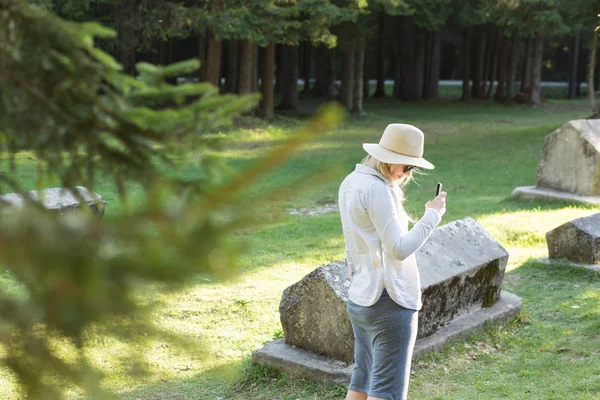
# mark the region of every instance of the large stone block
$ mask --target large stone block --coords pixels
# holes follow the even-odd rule
[[[253,361],[285,372],[295,377],[328,382],[334,382],[349,385],[354,365],[327,357],[302,348],[285,343],[284,339],[277,339],[266,344],[261,349],[255,350],[252,354]],[[522,301],[518,296],[502,290],[500,300],[491,307],[487,308],[482,308],[475,312],[455,319],[431,335],[417,340],[413,352],[413,359],[422,358],[451,344],[468,338],[477,333],[485,332],[490,326],[513,321],[519,315],[522,305]]]
[[[455,318],[468,314],[481,308],[492,306],[499,298],[509,253],[494,239],[487,232],[484,228],[471,218],[465,218],[445,225],[434,230],[429,240],[416,254],[420,273],[423,298],[423,305],[419,319],[419,337],[427,336]]]
[[[558,190],[582,196],[600,196],[600,120],[574,120],[567,123],[546,137],[537,170],[537,187]]]
[[[279,308],[281,321],[286,343],[306,349],[350,363],[353,361],[353,352],[354,338],[351,323],[346,308],[346,304],[350,282],[345,260],[336,262],[318,268],[306,276],[300,281],[286,289],[283,293]]]
[[[21,193],[13,193],[0,196],[0,207],[5,211],[10,211],[10,209],[19,208],[23,207],[27,198],[37,201],[43,200],[44,207],[51,210],[55,210],[61,214],[65,214],[80,209],[82,204],[86,204],[98,218],[102,218],[105,208],[106,202],[101,195],[81,186],[76,186],[71,189],[80,195],[81,200],[69,190],[62,188],[51,188],[43,190],[41,194],[39,191],[32,191]]]
[[[416,254],[420,272],[424,305],[419,318],[419,337],[428,336],[454,319],[471,313],[484,307],[493,306],[499,298],[508,254],[477,222],[470,218],[465,218],[435,229],[430,239]],[[347,362],[352,362],[354,342],[352,328],[345,306],[350,282],[347,273],[346,265],[343,261],[320,267],[284,291],[280,305],[280,314],[286,343]]]
[[[600,212],[593,215],[573,220],[562,225],[550,231],[546,235],[546,239],[550,258],[559,259],[566,259],[577,263],[592,264],[600,264]]]

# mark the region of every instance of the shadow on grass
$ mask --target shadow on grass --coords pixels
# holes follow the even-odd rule
[[[473,213],[469,216],[476,218],[483,217],[499,213],[530,211],[550,211],[559,210],[567,208],[574,208],[600,212],[600,207],[592,205],[568,201],[544,199],[524,199],[508,196],[496,203],[498,206],[498,210],[494,212],[489,212]]]
[[[518,267],[506,273],[503,288],[523,298],[526,314],[556,333],[558,338],[581,338],[586,337],[593,338],[600,349],[600,338],[597,334],[600,330],[600,272],[594,271],[579,267],[565,265],[560,263],[548,264],[529,260]]]
[[[347,389],[341,385],[320,383],[302,379],[295,379],[273,369],[255,364],[254,365],[249,357],[242,362],[226,364],[193,376],[167,381],[166,380],[142,386],[130,391],[122,392],[120,397],[127,399],[131,398],[147,400],[179,399],[244,400],[250,399],[257,400],[295,400],[299,398],[308,400],[333,399],[344,399]]]
[[[240,269],[235,278],[240,278],[248,273],[272,268],[277,265],[290,264],[302,265],[314,263],[314,268],[344,258],[344,244],[339,216],[337,212],[315,216],[289,216],[235,236],[241,241],[247,243],[250,249],[241,260]],[[470,217],[476,220],[500,214],[499,219],[505,213],[557,211],[570,207],[576,207],[583,210],[589,210],[591,215],[598,207],[547,200],[523,200],[511,198],[505,198],[496,203],[491,213],[489,204],[483,205],[479,198],[455,201],[452,208],[444,218],[443,224],[447,224],[455,220]],[[527,227],[514,226],[505,239],[514,244],[518,244],[521,239],[525,240],[533,234],[537,242],[545,240],[542,233],[536,231],[526,232]],[[544,221],[546,232],[561,224],[564,221]],[[424,199],[411,199],[411,204],[424,203]],[[193,284],[207,284],[201,279]],[[208,284],[223,282],[218,280]],[[416,210],[414,216],[420,216]],[[335,199],[333,196],[324,198]]]
[[[540,300],[546,300],[548,293],[555,292],[557,288],[564,288],[571,287],[577,292],[581,292],[586,289],[591,289],[598,290],[600,296],[600,272],[594,271],[581,267],[568,265],[561,263],[548,263],[539,262],[534,259],[530,259],[506,274],[507,277],[515,276],[519,278],[510,281],[510,287],[517,291],[521,291],[527,294],[529,298]],[[574,297],[569,293],[560,291],[555,293],[563,294],[568,297]],[[600,313],[600,302],[597,309]],[[542,287],[545,289],[541,291],[537,289]]]
[[[532,209],[539,210],[554,210],[569,207],[575,207],[580,209],[597,210],[600,212],[600,206],[564,200],[538,199],[523,199],[515,197],[507,197],[497,204],[502,207],[502,210],[513,211],[531,211]]]
[[[540,263],[530,260],[506,274],[505,288],[524,298],[524,309],[518,320],[513,323],[490,327],[487,331],[460,342],[439,352],[433,353],[414,366],[417,377],[438,365],[453,365],[452,360],[468,359],[477,364],[480,373],[501,374],[496,379],[506,385],[508,392],[516,393],[529,383],[520,380],[509,384],[504,379],[515,375],[550,388],[540,389],[543,393],[532,398],[546,398],[544,392],[558,393],[561,389],[587,396],[591,390],[589,386],[579,385],[576,378],[590,374],[600,343],[597,333],[600,328],[600,274],[588,270]],[[323,399],[343,399],[347,388],[333,384],[324,384],[291,378],[272,369],[254,365],[248,359],[221,366],[193,376],[146,385],[122,394],[127,398],[140,398],[146,400],[171,399],[262,399],[266,400]],[[548,381],[545,371],[569,364],[569,372],[565,377],[570,386],[566,388],[560,386],[565,382]],[[469,370],[457,370],[455,379],[466,380],[465,387],[457,386],[457,396],[463,390],[470,393],[468,380],[476,379]],[[418,386],[414,386],[413,394],[419,397]]]

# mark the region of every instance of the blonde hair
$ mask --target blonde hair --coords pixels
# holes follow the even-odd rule
[[[367,155],[361,162],[361,164],[374,169],[381,173],[381,174],[393,184],[401,189],[402,189],[412,180],[412,176],[404,177],[398,180],[393,175],[391,171],[392,164],[383,162],[378,160],[370,155]],[[413,173],[421,173],[417,168],[413,169]]]
[[[403,188],[412,180],[412,175],[407,177],[406,176],[396,180],[391,171],[392,164],[383,162],[378,160],[370,155],[367,155],[361,162],[361,164],[374,169],[379,172],[395,186],[397,187],[399,192],[400,198],[400,202],[403,203],[405,199],[405,197]],[[407,218],[411,223],[415,223],[417,219],[405,211],[403,205],[402,206],[403,211]],[[414,168],[412,173],[423,174],[418,168]]]

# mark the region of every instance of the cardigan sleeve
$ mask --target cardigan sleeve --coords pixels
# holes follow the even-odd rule
[[[407,232],[403,227],[405,224],[399,218],[400,214],[393,194],[391,190],[387,185],[378,183],[371,186],[367,196],[367,212],[375,228],[383,246],[387,253],[393,257],[402,261],[414,253],[426,242],[434,228],[438,225],[441,220],[441,215],[434,208],[428,208],[422,218],[415,224],[411,230]]]
[[[355,272],[354,265],[351,257],[350,252],[348,245],[346,245],[346,259],[348,272],[348,276],[349,276],[351,280]]]

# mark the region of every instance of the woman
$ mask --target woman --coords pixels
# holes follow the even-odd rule
[[[414,253],[423,245],[446,211],[445,201],[447,193],[443,192],[425,205],[425,215],[408,231],[408,221],[413,222],[404,210],[402,203],[404,198],[402,188],[410,181],[414,168],[420,167],[430,169],[435,167],[423,158],[424,135],[417,127],[404,124],[391,124],[385,130],[378,144],[362,144],[368,155],[342,183],[339,190],[339,204],[343,231],[346,244],[347,262],[351,280],[347,305],[355,336],[355,365],[346,400],[405,400],[407,396],[412,354],[416,339],[418,323],[418,310],[422,307],[420,281]]]

